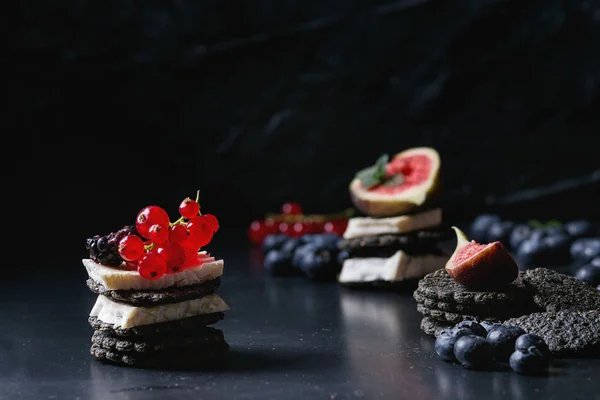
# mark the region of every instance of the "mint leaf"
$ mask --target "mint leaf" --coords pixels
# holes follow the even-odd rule
[[[365,189],[369,189],[381,183],[385,180],[386,176],[386,166],[390,157],[386,154],[384,154],[377,159],[376,163],[372,166],[364,169],[360,171],[356,174],[356,178],[360,180],[362,184]]]

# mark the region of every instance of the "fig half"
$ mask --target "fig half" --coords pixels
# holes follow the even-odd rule
[[[454,280],[470,288],[478,290],[501,290],[517,278],[519,271],[518,267],[515,261],[503,245],[498,241],[487,244],[479,244],[473,240],[469,241],[465,234],[458,228],[453,226],[452,228],[456,232],[457,240],[457,245],[451,257],[446,264],[445,269]]]
[[[387,217],[405,214],[411,212],[435,199],[440,192],[440,158],[438,153],[435,149],[428,147],[417,147],[400,152],[393,157],[390,162],[385,161],[381,164],[362,170],[351,182],[349,188],[351,199],[357,209],[372,217]],[[369,175],[369,169],[374,173]],[[370,179],[363,179],[366,175]]]

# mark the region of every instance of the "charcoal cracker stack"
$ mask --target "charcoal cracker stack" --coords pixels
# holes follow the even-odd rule
[[[87,284],[90,290],[98,296],[89,316],[89,323],[94,328],[90,353],[99,360],[120,365],[142,368],[181,369],[210,369],[226,365],[229,348],[222,331],[214,327],[224,316],[229,307],[217,293],[223,272],[223,260],[216,260],[205,253],[199,253],[198,265],[186,268],[176,273],[166,274],[155,280],[144,279],[138,272],[100,264],[89,259],[82,260],[89,277]]]

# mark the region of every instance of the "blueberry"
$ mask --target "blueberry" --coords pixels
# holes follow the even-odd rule
[[[280,249],[283,244],[288,240],[288,236],[281,234],[273,234],[266,236],[263,242],[262,246],[262,250],[265,255],[271,250]]]
[[[467,328],[463,328],[453,327],[442,330],[436,339],[435,344],[435,350],[439,357],[445,361],[452,362],[457,361],[454,354],[454,346],[457,340],[461,337],[467,335],[473,335],[473,332]]]
[[[580,256],[580,262],[584,264],[590,263],[592,259],[596,258],[596,257],[600,256],[600,237],[596,237],[591,239],[587,244],[583,250]]]
[[[289,276],[294,274],[294,268],[292,267],[290,255],[287,253],[280,250],[275,249],[268,252],[265,257],[264,262],[264,266],[267,271],[273,276]]]
[[[494,360],[494,348],[485,338],[475,335],[466,335],[461,337],[454,343],[454,354],[458,362],[460,362],[463,367],[470,369],[486,369],[490,367]]]
[[[515,350],[524,352],[526,351],[530,351],[534,348],[542,355],[547,358],[551,358],[551,353],[548,346],[544,340],[539,336],[534,334],[526,333],[518,337],[515,343]]]
[[[282,245],[280,249],[281,252],[287,253],[291,258],[297,248],[302,244],[301,239],[297,237],[288,237],[288,238]]]
[[[570,249],[570,254],[572,259],[574,260],[578,260],[580,256],[587,244],[590,240],[589,238],[581,238],[577,239],[571,244]]]
[[[341,268],[337,261],[337,254],[326,248],[317,246],[313,243],[308,243],[310,244],[303,245],[295,255],[294,260],[295,265],[309,278],[315,280],[324,280],[328,281],[335,280]]]
[[[600,267],[589,264],[578,268],[578,269],[575,275],[576,278],[592,286],[600,285]]]
[[[572,241],[572,237],[565,233],[559,232],[549,234],[541,240],[542,253],[544,262],[550,264],[562,264],[570,262],[570,248]]]
[[[586,220],[575,220],[569,222],[565,224],[565,229],[573,238],[590,237],[596,234],[597,230],[596,226],[590,221]]]
[[[488,333],[486,339],[491,344],[494,349],[495,358],[500,362],[508,361],[508,359],[515,348],[515,342],[519,336],[526,333],[523,329],[513,326],[498,325],[498,326],[492,328]]]
[[[570,248],[570,253],[573,260],[577,265],[583,265],[589,263],[593,259],[598,256],[600,256],[600,237],[595,237],[593,238],[582,238],[575,240],[572,244]]]
[[[489,227],[487,237],[487,242],[492,242],[499,241],[504,244],[508,244],[509,239],[512,231],[515,225],[515,222],[506,220],[504,221],[497,221],[492,223]]]
[[[470,230],[470,238],[480,243],[488,243],[488,232],[490,227],[492,223],[501,221],[501,219],[498,215],[492,214],[481,214],[475,218],[471,225]]]
[[[487,336],[487,330],[479,323],[475,321],[471,320],[465,320],[463,321],[462,321],[455,326],[458,328],[467,328],[471,330],[475,335],[485,337]]]
[[[543,355],[533,347],[531,350],[516,350],[509,356],[509,364],[512,369],[519,374],[532,375],[539,375],[544,373],[548,369],[549,363],[548,358]]]
[[[568,234],[564,226],[560,225],[554,225],[544,228],[547,237],[548,236],[559,234]]]
[[[499,321],[495,321],[485,320],[483,321],[481,321],[480,324],[482,326],[486,329],[486,335],[485,335],[486,337],[488,332],[494,327],[501,324]]]
[[[320,233],[318,234],[309,234],[301,236],[304,243],[314,243],[321,247],[325,246],[330,247],[336,247],[341,239],[337,234],[329,233]]]
[[[600,267],[600,256],[594,258],[590,261],[590,265],[598,267]]]
[[[533,231],[532,227],[526,224],[520,224],[515,226],[511,232],[509,239],[508,244],[511,249],[518,249],[521,243],[526,240],[529,239]]]
[[[516,252],[516,258],[524,263],[525,265],[530,266],[541,262],[543,258],[543,253],[544,249],[542,245],[540,240],[535,240],[532,236],[530,238],[522,242]]]
[[[350,258],[350,253],[348,249],[344,249],[340,251],[339,252],[337,258],[338,264],[343,265],[344,261]]]

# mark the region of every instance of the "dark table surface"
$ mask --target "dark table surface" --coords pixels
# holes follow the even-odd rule
[[[357,291],[342,287],[335,283],[315,283],[303,278],[272,278],[264,274],[257,251],[251,251],[242,236],[220,240],[211,251],[215,256],[226,259],[226,267],[219,293],[231,308],[224,320],[214,326],[223,330],[231,348],[231,365],[223,370],[197,372],[177,372],[162,370],[142,370],[103,364],[93,359],[89,353],[92,330],[86,320],[96,297],[86,287],[84,269],[78,258],[70,257],[62,267],[46,266],[26,274],[26,278],[4,281],[0,293],[0,399],[288,399],[488,399],[600,399],[600,360],[557,360],[546,377],[520,376],[506,367],[491,371],[471,371],[438,359],[433,348],[434,340],[419,330],[420,318],[410,289],[403,293]]]

